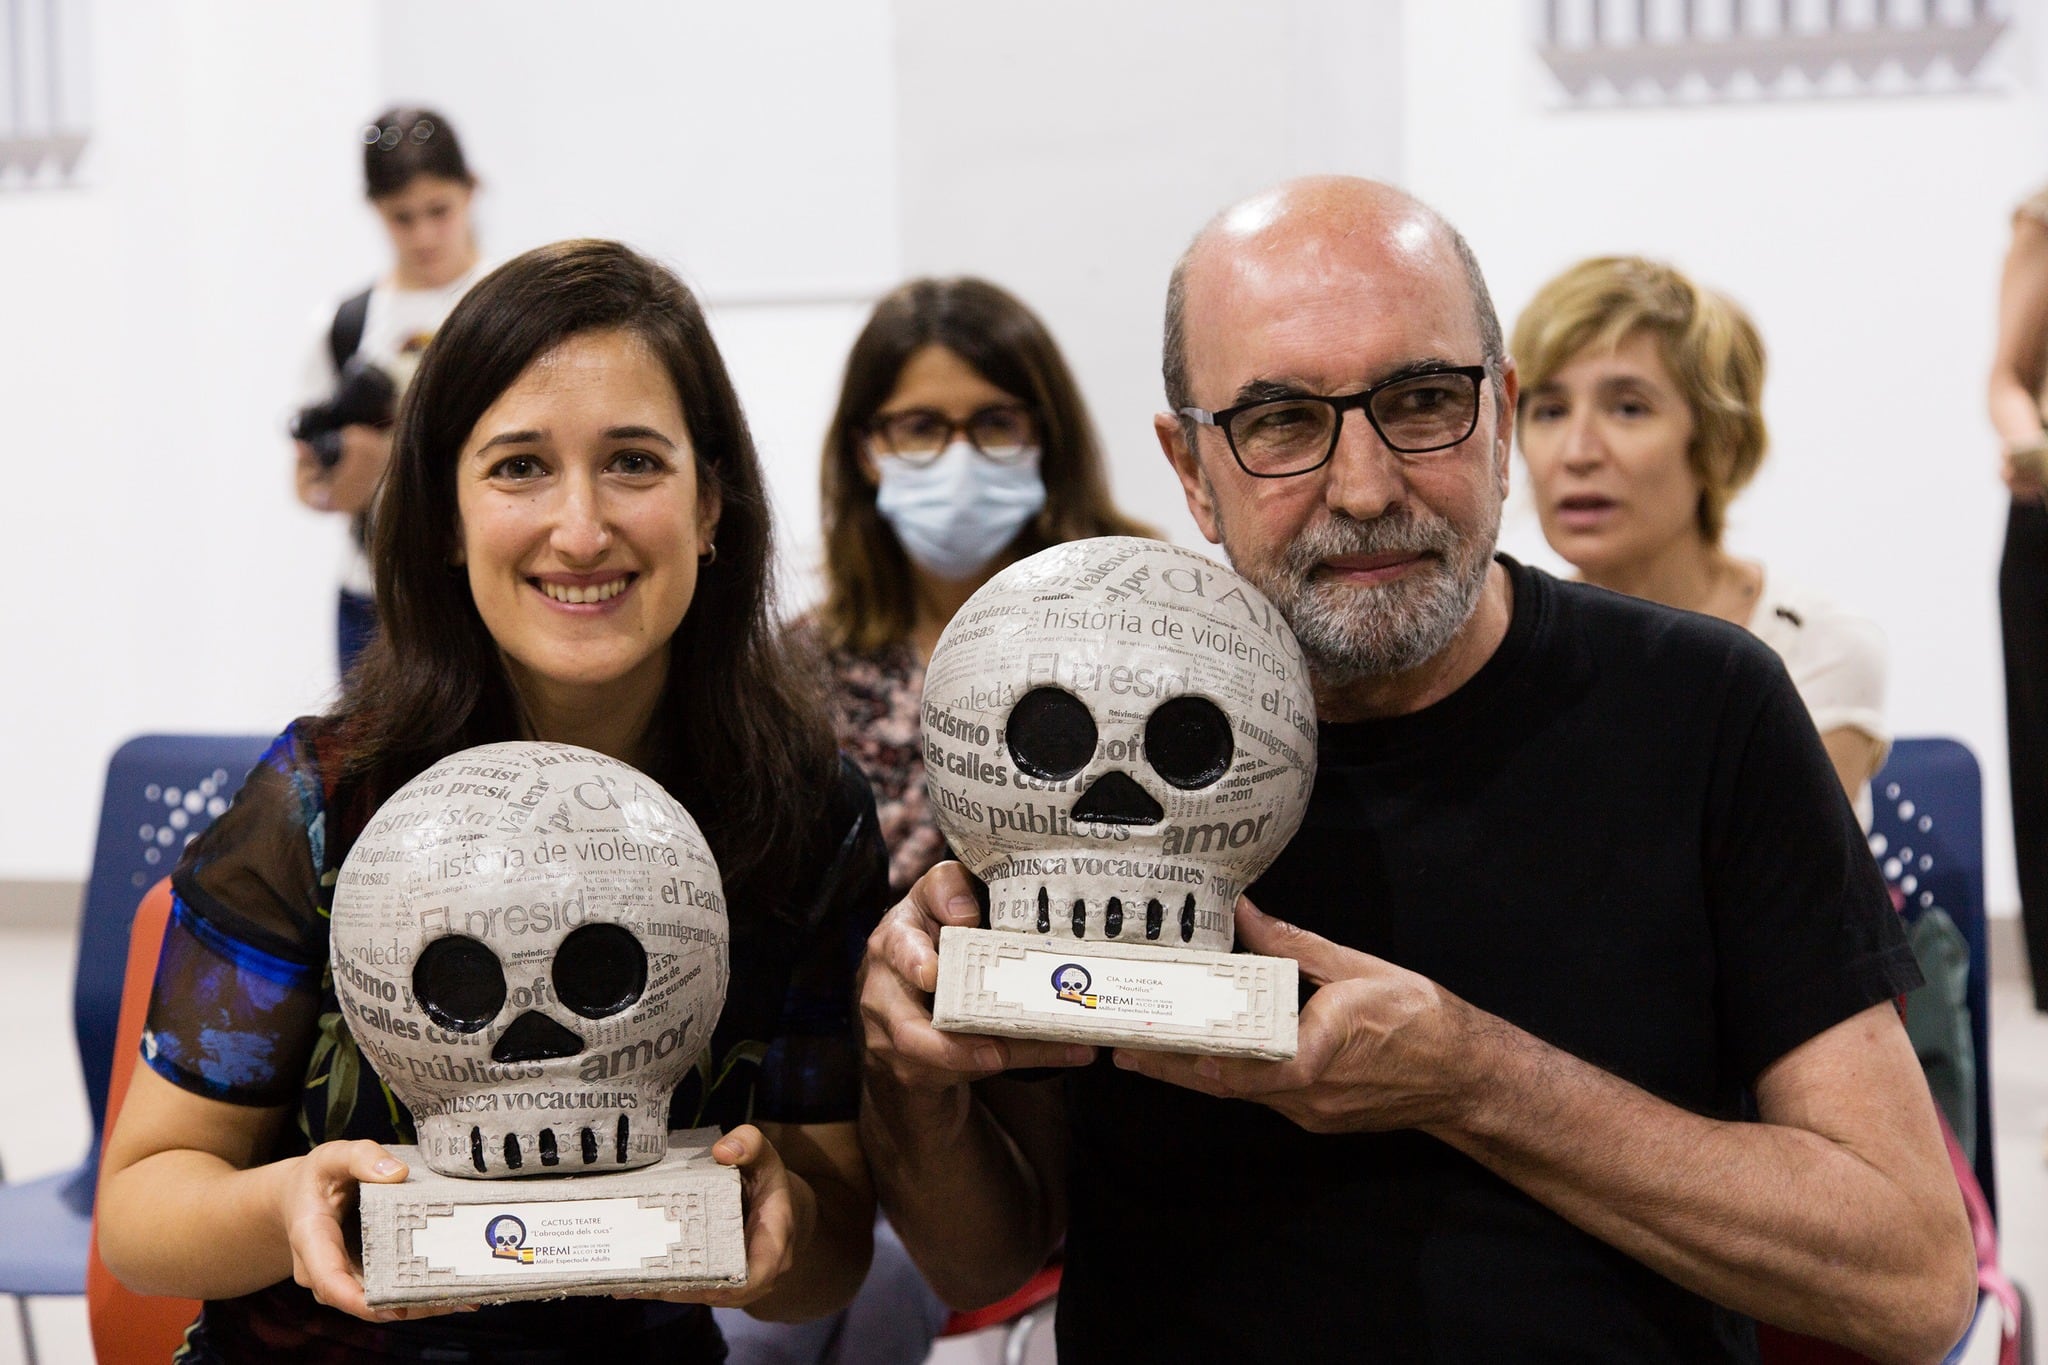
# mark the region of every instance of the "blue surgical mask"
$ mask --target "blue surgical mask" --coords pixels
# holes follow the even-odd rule
[[[955,441],[929,462],[920,465],[881,457],[877,506],[911,560],[938,578],[957,581],[973,576],[1001,552],[1046,502],[1038,449],[1030,449],[1004,464],[985,458],[965,441]]]

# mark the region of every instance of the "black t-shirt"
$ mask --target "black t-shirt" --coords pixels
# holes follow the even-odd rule
[[[1824,1029],[1917,983],[1918,973],[1844,795],[1795,690],[1773,652],[1737,627],[1554,579],[1502,557],[1515,593],[1512,625],[1496,655],[1457,693],[1414,715],[1321,727],[1318,777],[1303,828],[1249,895],[1267,912],[1430,977],[1470,1002],[1661,1097],[1705,1115],[1740,1118],[1746,1089],[1766,1065]],[[1105,1060],[1067,1079],[1071,1180],[1070,1228],[1058,1326],[1061,1361],[1718,1361],[1755,1359],[1754,1329],[1568,1223],[1461,1153],[1419,1132],[1315,1136],[1259,1104],[1218,1100],[1119,1071]]]

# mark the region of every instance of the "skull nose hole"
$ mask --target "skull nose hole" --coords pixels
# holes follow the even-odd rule
[[[1152,899],[1147,902],[1145,928],[1145,937],[1149,940],[1158,940],[1163,924],[1163,905],[1158,899]]]
[[[1180,916],[1180,934],[1183,943],[1191,941],[1195,923],[1195,899],[1191,892],[1185,899]]]
[[[1077,938],[1085,937],[1086,916],[1085,899],[1076,899],[1073,903],[1071,914],[1071,924],[1073,936]]]
[[[1049,911],[1049,898],[1047,889],[1041,885],[1038,892],[1037,903],[1037,917],[1036,928],[1038,933],[1045,934],[1050,932]]]
[[[516,1018],[493,1047],[491,1059],[500,1064],[528,1061],[541,1061],[578,1055],[585,1048],[583,1039],[547,1015],[528,1010]]]
[[[504,1157],[507,1168],[513,1170],[520,1169],[523,1164],[523,1157],[517,1135],[509,1133],[504,1138]]]
[[[473,1126],[470,1136],[471,1154],[472,1163],[477,1171],[481,1172],[488,1171],[480,1127]]]
[[[1120,898],[1112,897],[1106,902],[1104,927],[1106,937],[1115,938],[1120,936],[1123,916]]]
[[[1127,774],[1118,769],[1104,774],[1090,786],[1072,808],[1071,819],[1075,821],[1115,825],[1144,825],[1156,823],[1164,818],[1164,811],[1158,802]]]
[[[583,1162],[587,1165],[596,1162],[598,1154],[598,1144],[596,1136],[591,1128],[585,1127],[580,1130],[580,1150]]]
[[[629,1123],[626,1115],[621,1115],[617,1123],[616,1140],[616,1159],[619,1164],[624,1165],[628,1158]]]
[[[538,1141],[540,1160],[543,1166],[553,1167],[560,1163],[555,1134],[551,1128],[541,1130]]]

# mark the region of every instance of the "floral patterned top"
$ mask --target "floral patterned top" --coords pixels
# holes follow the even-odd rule
[[[875,799],[880,833],[889,854],[889,882],[892,899],[900,899],[923,872],[950,855],[932,819],[927,802],[919,716],[925,671],[908,642],[897,642],[869,655],[819,645],[809,622],[796,627],[824,657],[829,679],[828,703],[841,749],[869,776]]]

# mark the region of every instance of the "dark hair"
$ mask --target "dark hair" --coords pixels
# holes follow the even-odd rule
[[[670,641],[666,683],[640,764],[694,814],[714,851],[730,899],[777,901],[787,872],[812,837],[834,780],[835,747],[816,696],[773,626],[770,516],[758,458],[738,400],[696,299],[669,270],[616,242],[581,240],[535,248],[493,271],[469,291],[440,327],[403,399],[390,467],[378,495],[372,542],[380,631],[349,678],[335,716],[344,773],[378,803],[431,763],[461,748],[520,736],[523,706],[453,554],[458,534],[456,463],[479,418],[535,360],[573,336],[620,329],[640,339],[665,367],[674,385],[695,451],[698,482],[721,498],[714,563],[701,572],[689,610]]]
[[[366,194],[374,200],[403,191],[416,178],[424,176],[457,181],[469,186],[475,183],[452,125],[438,112],[425,108],[399,107],[385,110],[362,130]]]
[[[984,279],[962,277],[912,280],[881,299],[852,349],[821,461],[827,596],[817,616],[824,644],[866,653],[909,637],[915,617],[910,562],[876,507],[876,489],[863,474],[859,456],[870,424],[895,387],[909,358],[928,344],[946,347],[988,382],[1028,404],[1039,427],[1045,506],[1006,548],[1016,558],[1074,539],[1106,535],[1158,536],[1155,530],[1120,513],[1111,500],[1099,442],[1071,373],[1043,323],[1016,297]]]

